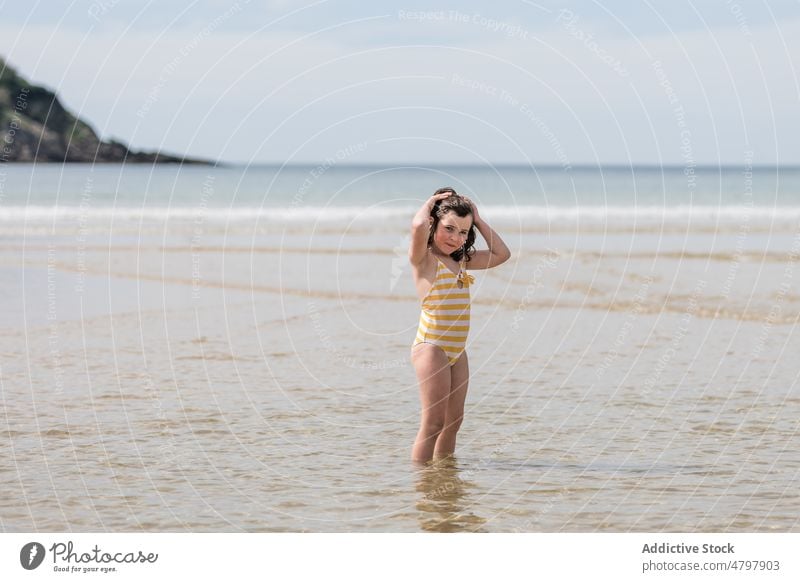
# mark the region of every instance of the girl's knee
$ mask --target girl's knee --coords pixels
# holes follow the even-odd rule
[[[445,423],[444,418],[434,417],[431,417],[422,419],[421,427],[422,431],[428,436],[435,436],[441,433],[445,427]]]
[[[463,420],[463,414],[448,420],[443,428],[443,430],[448,432],[455,433],[459,430],[462,424]]]

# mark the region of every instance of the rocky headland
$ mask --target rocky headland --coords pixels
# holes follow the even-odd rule
[[[0,162],[109,163],[176,163],[209,164],[214,162],[206,160],[192,159],[177,155],[169,155],[161,152],[131,151],[126,144],[117,141],[102,141],[87,122],[76,117],[64,108],[57,95],[46,88],[30,84],[0,57]]]

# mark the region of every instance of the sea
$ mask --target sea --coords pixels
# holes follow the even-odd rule
[[[1,164],[0,178],[0,531],[565,532],[800,532],[800,446],[799,334],[800,168],[783,166],[553,166],[388,164],[355,166],[335,157],[312,165],[178,165]],[[475,274],[468,352],[471,382],[455,455],[423,466],[410,462],[410,452],[419,421],[419,390],[409,356],[420,312],[407,257],[410,220],[433,191],[447,185],[468,196],[513,253],[507,264]]]

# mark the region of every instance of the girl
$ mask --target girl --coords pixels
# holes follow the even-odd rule
[[[422,310],[416,338],[411,349],[411,359],[419,381],[422,410],[420,427],[412,451],[413,461],[426,462],[432,458],[452,455],[455,448],[456,434],[462,421],[469,376],[467,355],[464,350],[469,327],[470,301],[469,287],[474,278],[466,273],[467,263],[470,269],[486,269],[498,266],[509,259],[511,253],[499,236],[479,215],[476,205],[469,199],[459,195],[451,188],[438,189],[422,206],[412,221],[412,233],[409,257]],[[474,250],[475,227],[487,242],[488,250]]]

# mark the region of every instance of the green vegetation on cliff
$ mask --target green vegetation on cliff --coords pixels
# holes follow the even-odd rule
[[[195,160],[153,152],[132,152],[125,144],[114,141],[102,141],[87,123],[77,118],[64,108],[56,94],[44,87],[33,85],[23,78],[0,57],[0,162],[79,162],[100,163],[104,162],[153,163],[211,163],[203,160]]]

